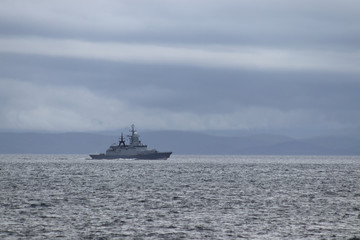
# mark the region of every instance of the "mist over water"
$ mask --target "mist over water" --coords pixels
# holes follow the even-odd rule
[[[85,155],[0,155],[0,239],[196,239],[349,239],[354,236],[360,237],[360,157],[303,156],[299,157],[261,156],[173,156],[167,161],[91,160]]]

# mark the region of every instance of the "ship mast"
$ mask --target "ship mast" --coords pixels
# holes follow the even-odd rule
[[[131,126],[132,130],[131,128],[131,131],[133,137],[135,133],[135,126],[133,123]]]
[[[119,146],[123,145],[125,147],[126,146],[125,141],[123,135],[123,133],[121,133],[121,137],[119,142]]]
[[[133,123],[131,126],[131,131],[130,129],[131,135],[128,135],[128,136],[130,140],[130,144],[131,146],[135,143],[136,135],[135,125]]]

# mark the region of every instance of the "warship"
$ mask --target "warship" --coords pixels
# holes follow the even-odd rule
[[[135,125],[132,123],[130,133],[132,134],[127,136],[129,139],[129,144],[126,144],[122,132],[120,139],[119,144],[114,144],[109,147],[106,151],[106,153],[94,154],[90,154],[91,159],[141,159],[154,160],[161,159],[165,160],[169,158],[172,152],[158,152],[156,149],[148,150],[147,145],[143,144],[140,140],[139,136],[135,129]]]

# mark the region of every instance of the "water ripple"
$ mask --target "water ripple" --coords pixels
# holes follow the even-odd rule
[[[114,160],[98,161],[86,161],[86,156],[70,155],[1,155],[0,162],[0,239],[7,239],[214,239],[349,239],[355,236],[360,236],[360,157],[274,157],[204,156],[174,156],[168,161],[118,161]]]

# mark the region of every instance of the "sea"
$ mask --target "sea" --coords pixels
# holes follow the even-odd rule
[[[0,155],[0,239],[268,239],[334,239],[347,240],[360,238],[360,156],[195,156],[173,155],[167,160],[92,160],[86,155],[11,155]]]

